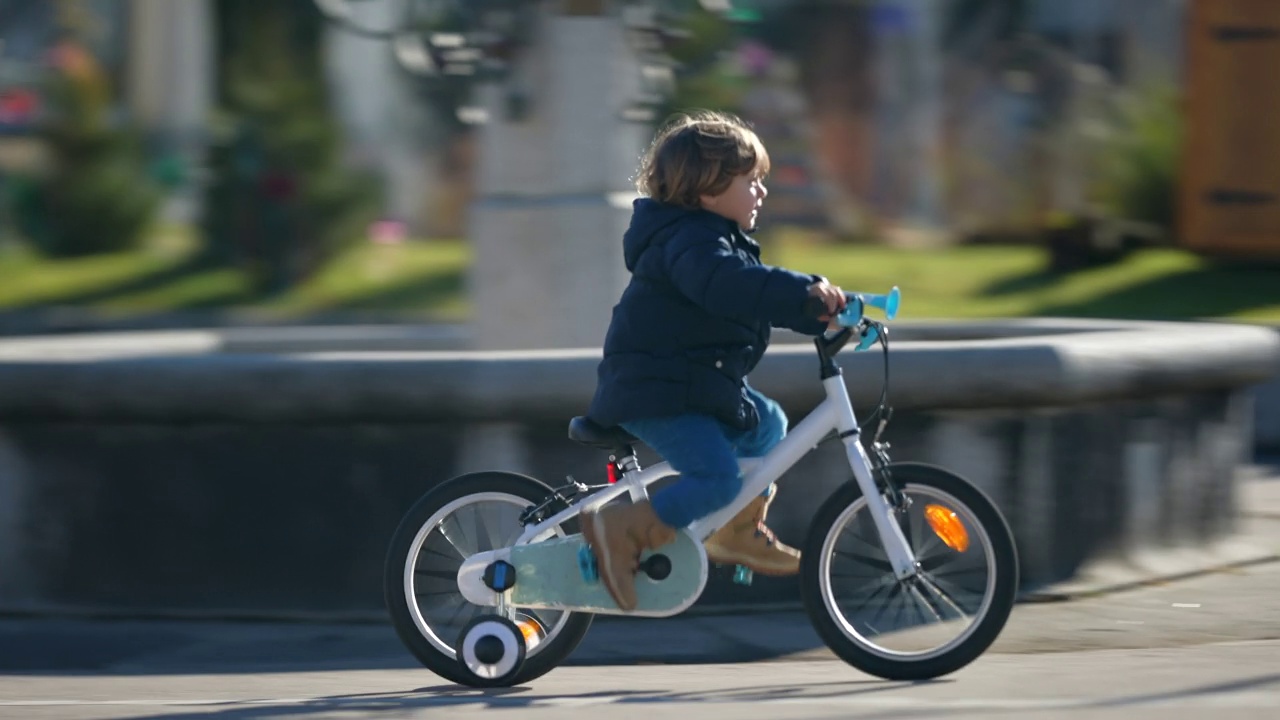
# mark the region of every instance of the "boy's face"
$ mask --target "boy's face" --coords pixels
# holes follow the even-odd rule
[[[743,230],[749,232],[755,229],[759,210],[767,193],[763,179],[754,174],[736,176],[728,188],[720,194],[715,196],[703,195],[701,201],[703,208],[737,222]]]

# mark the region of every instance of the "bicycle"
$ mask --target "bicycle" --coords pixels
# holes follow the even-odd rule
[[[634,448],[638,441],[620,428],[603,428],[580,416],[568,426],[571,439],[609,452],[607,482],[589,485],[573,480],[556,488],[528,476],[504,471],[471,472],[446,481],[424,494],[405,515],[394,534],[386,557],[384,595],[397,634],[420,663],[444,679],[474,687],[524,684],[552,670],[575,650],[597,614],[673,616],[693,605],[705,586],[709,570],[702,542],[820,443],[835,438],[843,444],[853,475],[821,504],[801,545],[800,592],[803,606],[820,638],[840,659],[863,672],[889,680],[921,680],[953,673],[979,657],[995,641],[1011,613],[1018,587],[1019,559],[1009,526],[989,496],[963,477],[936,465],[892,461],[882,436],[893,414],[888,398],[889,345],[886,325],[865,316],[867,306],[881,308],[889,321],[896,316],[900,295],[896,286],[886,295],[850,293],[837,330],[813,338],[826,397],[766,456],[741,460],[744,487],[730,505],[678,532],[674,542],[643,554],[636,585],[639,605],[628,613],[617,608],[599,582],[591,552],[583,543],[576,521],[582,512],[627,495],[633,500],[646,497],[648,485],[676,473],[665,461],[641,469]],[[885,377],[878,405],[862,425],[857,420],[835,356],[856,336],[855,352],[882,345]],[[444,604],[454,624],[467,615],[460,631],[448,634],[428,623],[426,613],[439,607],[423,600],[451,593],[462,597],[461,605]],[[956,622],[964,625],[953,639],[934,645],[934,638]],[[505,518],[485,520],[478,508],[484,505],[506,513]],[[865,425],[879,418],[868,450],[861,435]],[[738,566],[734,581],[750,583],[750,570]],[[469,534],[460,520],[469,511],[477,530]],[[851,612],[841,604],[856,600],[862,605]],[[854,581],[852,588],[837,587],[846,577]]]

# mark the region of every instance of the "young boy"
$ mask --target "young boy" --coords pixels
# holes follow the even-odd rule
[[[773,325],[812,335],[820,335],[845,304],[844,293],[821,277],[761,264],[759,245],[744,233],[755,231],[757,214],[767,193],[763,183],[771,162],[756,134],[738,118],[720,113],[702,112],[676,119],[659,131],[640,168],[632,220],[623,240],[624,260],[633,277],[614,310],[598,371],[598,386],[587,415],[604,426],[618,425],[654,449],[680,474],[676,481],[639,503],[613,505],[583,516],[583,532],[596,557],[602,582],[622,610],[635,608],[634,579],[641,551],[671,542],[677,530],[729,504],[743,487],[737,458],[763,456],[785,436],[787,420],[779,405],[752,388],[745,378],[764,355]],[[767,576],[798,573],[799,552],[778,542],[763,522],[774,493],[772,487],[704,543],[712,562],[741,564]],[[803,308],[808,297],[821,297],[828,313],[817,319],[806,315]]]

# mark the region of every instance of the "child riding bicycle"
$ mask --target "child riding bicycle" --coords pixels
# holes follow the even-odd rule
[[[613,311],[598,371],[598,386],[586,415],[603,426],[619,425],[660,454],[680,474],[675,482],[653,493],[650,500],[612,506],[582,516],[584,537],[595,555],[601,580],[621,610],[635,608],[634,578],[642,551],[669,543],[679,530],[729,504],[742,489],[738,458],[764,456],[785,436],[788,420],[777,403],[750,386],[747,380],[768,346],[772,326],[817,336],[832,326],[847,300],[844,292],[823,278],[761,263],[759,246],[750,236],[767,191],[763,182],[771,167],[766,149],[746,123],[726,113],[701,112],[676,118],[660,130],[641,164],[630,226],[623,238],[623,257],[632,278]],[[776,488],[771,487],[704,543],[710,561],[739,564],[765,575],[795,575],[799,570],[799,552],[779,542],[764,522]],[[816,319],[804,311],[810,297],[820,298],[827,312]]]

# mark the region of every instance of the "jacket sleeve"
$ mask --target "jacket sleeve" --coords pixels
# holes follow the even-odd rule
[[[683,295],[710,313],[746,322],[766,321],[772,325],[811,335],[822,334],[827,324],[804,314],[804,305],[808,295],[808,286],[816,281],[816,276],[795,272],[784,268],[749,263],[734,249],[730,238],[695,228],[678,233],[665,244],[665,263],[670,279]]]

